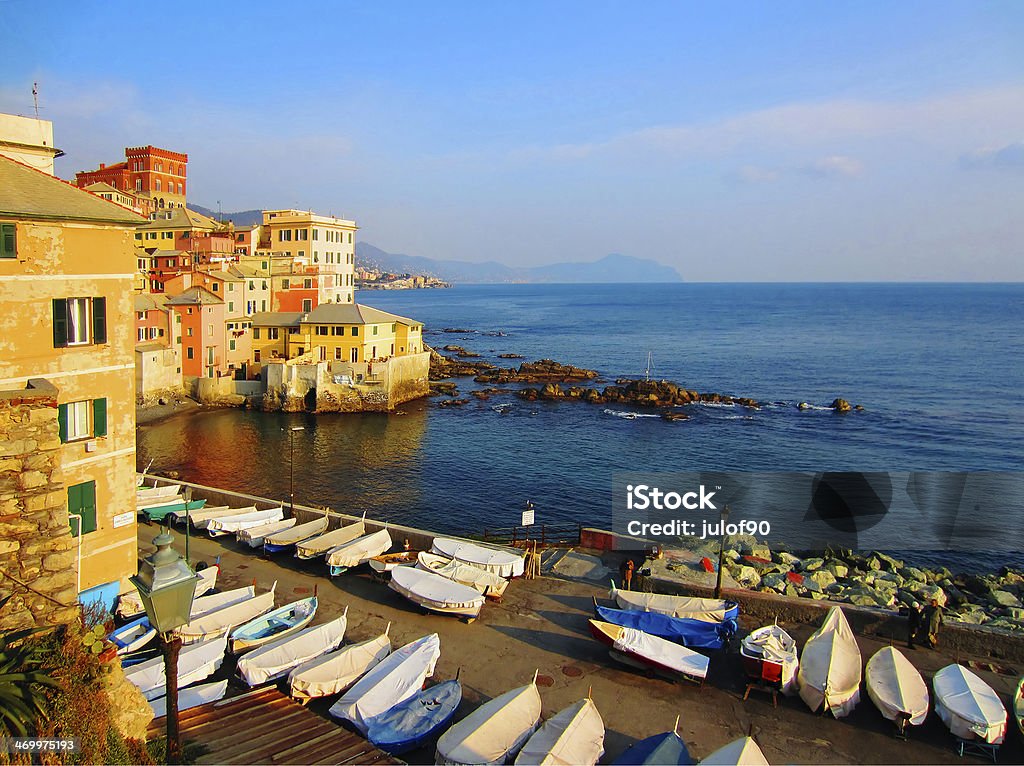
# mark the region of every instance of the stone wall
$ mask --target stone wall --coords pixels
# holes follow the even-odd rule
[[[0,630],[71,623],[78,617],[75,545],[67,517],[67,498],[62,469],[61,446],[58,428],[57,389],[44,379],[30,380],[26,389],[0,392],[0,591],[14,596],[0,614]]]

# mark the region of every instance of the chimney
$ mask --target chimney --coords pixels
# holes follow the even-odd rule
[[[105,163],[100,163],[99,166],[99,170],[101,170],[105,169],[106,166]]]

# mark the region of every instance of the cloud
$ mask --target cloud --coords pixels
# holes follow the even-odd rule
[[[860,176],[863,172],[863,164],[855,158],[839,155],[831,155],[819,159],[805,165],[800,169],[807,175],[823,178],[852,178]]]
[[[1024,171],[1024,141],[1020,142],[1014,142],[998,148],[989,147],[976,150],[961,156],[960,161],[961,166],[968,169],[976,169],[991,168],[1005,170]]]

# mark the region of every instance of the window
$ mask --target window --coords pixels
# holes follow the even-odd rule
[[[257,327],[253,329],[253,336],[254,340],[259,340],[260,338],[260,329],[261,328]]]
[[[145,340],[145,328],[137,328],[137,342],[141,342]]]
[[[358,348],[354,347],[351,350],[350,360],[353,364],[358,362]]]
[[[173,239],[174,237],[174,232],[172,231],[163,231],[165,232],[161,232],[161,238],[164,239]]]
[[[158,336],[158,328],[154,327],[149,327],[149,340],[155,340]]]
[[[372,326],[372,333],[375,337],[378,333],[378,327],[379,326],[376,325]]]
[[[92,298],[77,298],[53,299],[52,304],[54,343],[55,348],[91,344],[102,344],[107,343],[105,301],[105,297],[94,297]]]
[[[261,311],[266,312],[267,308],[267,301],[262,299],[261,304]]]
[[[212,324],[208,324],[208,334],[211,338],[214,334],[214,325]]]
[[[259,351],[258,349],[254,351],[254,362],[259,363],[261,360],[261,356],[260,349]]]
[[[304,289],[311,289],[312,287],[312,278],[305,278],[303,282],[303,285]]]
[[[180,182],[177,185],[177,194],[181,195],[182,193],[183,195],[183,186]]]
[[[106,398],[61,404],[58,407],[58,422],[60,439],[63,443],[107,435],[106,411],[107,401]]]
[[[318,230],[314,228],[313,231],[313,236],[312,234],[313,241],[318,241]]]
[[[341,360],[342,358],[342,351],[341,347],[336,347],[335,350],[335,360]]]
[[[142,240],[143,236],[141,232],[137,232],[134,236],[136,240]]]
[[[268,328],[268,339],[275,340],[279,340],[279,328]]]
[[[329,328],[326,326],[317,326],[316,331],[317,336],[325,336],[329,334]]]
[[[17,253],[16,242],[16,223],[4,223],[0,225],[0,258],[15,258]]]
[[[194,359],[194,348],[190,346],[186,348],[186,355],[187,359]]]
[[[354,337],[359,335],[358,329],[359,330],[358,326],[353,326],[352,329],[352,334]]]
[[[331,328],[332,330],[332,335],[337,336],[344,336],[344,327],[335,326]]]
[[[228,306],[228,310],[229,314],[234,312],[234,303],[233,301],[229,301]]]
[[[228,290],[229,292],[233,292],[235,287],[234,283],[228,283]]]
[[[193,330],[192,326],[187,328],[187,333],[186,333],[188,337],[192,337],[193,335]]]
[[[288,241],[292,241],[292,234],[291,230],[281,229],[283,230],[279,230],[279,241],[283,242]]]
[[[234,339],[230,339],[232,340],[229,340],[229,350],[233,351],[236,350],[236,342]]]
[[[155,182],[155,191],[159,192],[162,191],[162,183],[160,179],[156,179]]]
[[[303,299],[302,304],[302,312],[310,312],[312,309],[312,299]]]
[[[97,530],[95,481],[91,481],[80,484],[69,486],[67,490],[68,500],[69,523],[73,536],[80,536]]]
[[[306,241],[308,240],[308,230],[296,230],[296,240]]]
[[[216,293],[217,292],[219,292],[219,284],[215,282],[212,285],[212,291]]]
[[[282,280],[282,289],[287,290],[289,289],[290,281],[287,277]]]

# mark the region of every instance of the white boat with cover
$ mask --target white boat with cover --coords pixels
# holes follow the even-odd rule
[[[267,592],[191,618],[189,623],[177,629],[176,632],[186,644],[227,634],[232,627],[243,624],[273,608],[276,585],[276,581],[272,588]]]
[[[741,661],[748,676],[761,682],[777,678],[778,689],[784,694],[791,695],[797,693],[797,675],[799,663],[795,640],[782,628],[774,624],[754,630],[742,640],[740,649]],[[777,682],[771,680],[773,688]]]
[[[316,659],[341,645],[347,625],[347,607],[345,613],[336,619],[320,625],[303,629],[299,632],[249,652],[238,661],[237,667],[238,673],[249,687],[257,686],[289,674],[291,670],[305,663]]]
[[[449,538],[434,538],[432,543],[431,552],[475,566],[505,578],[522,576],[525,568],[523,554],[516,554],[509,551],[485,547],[472,543]]]
[[[190,613],[190,619],[195,619],[209,613],[233,604],[248,600],[255,596],[255,585],[250,585],[198,598],[194,598]]]
[[[447,765],[474,764],[503,764],[518,752],[536,729],[541,715],[542,706],[535,675],[532,683],[504,693],[486,702],[453,726],[438,739],[434,763]]]
[[[598,640],[611,648],[612,657],[628,664],[638,664],[674,676],[683,676],[703,683],[707,674],[710,660],[707,656],[700,654],[681,645],[644,632],[635,628],[625,627],[602,621],[590,619],[589,623],[592,635]]]
[[[122,594],[119,598],[116,613],[123,618],[143,614],[145,610],[138,592],[134,590]],[[196,572],[198,576],[194,598],[197,599],[215,587],[220,566],[214,565],[205,568]]]
[[[142,512],[148,509],[176,503],[185,503],[185,498],[180,493],[179,488],[175,487],[174,492],[167,494],[141,498],[137,498],[136,507],[138,512]]]
[[[181,688],[205,679],[219,668],[224,658],[227,638],[226,634],[218,638],[195,643],[181,648],[178,659],[178,686]],[[162,654],[140,664],[129,667],[124,670],[125,677],[141,690],[147,701],[165,695],[164,658]]]
[[[991,745],[1001,744],[1005,736],[1008,716],[1006,709],[995,691],[973,672],[958,664],[951,664],[936,672],[932,681],[935,697],[935,711],[954,736],[967,740],[978,740]]]
[[[471,620],[477,618],[485,601],[484,596],[475,589],[459,584],[432,572],[410,567],[398,567],[392,571],[392,578],[388,586],[413,602],[431,611],[459,616]]]
[[[593,701],[588,697],[573,704],[551,717],[533,734],[520,751],[515,761],[516,766],[553,766],[563,764],[579,766],[594,766],[604,753],[605,725]]]
[[[164,518],[168,521],[175,524],[183,523],[187,517],[191,520],[192,516],[201,512],[205,513],[209,511],[214,514],[221,513],[226,515],[230,513],[237,513],[237,509],[232,509],[228,506],[209,506],[205,505],[201,508],[183,508],[168,512]]]
[[[195,707],[222,699],[226,694],[228,683],[228,679],[207,684],[194,686],[179,690],[178,701],[178,709],[179,713]],[[150,706],[153,711],[154,718],[159,718],[166,715],[166,695],[149,701]]]
[[[718,749],[700,761],[700,766],[769,766],[769,763],[754,739],[750,737],[742,737]]]
[[[288,678],[291,696],[304,703],[310,699],[341,693],[388,656],[392,650],[389,635],[390,622],[383,634],[369,640],[350,645],[302,664],[292,670]]]
[[[211,521],[215,519],[224,518],[257,512],[257,508],[254,504],[253,506],[239,507],[235,508],[224,506],[207,507],[194,511],[189,511],[189,518],[194,529],[206,529]],[[175,517],[179,520],[183,520],[183,517]]]
[[[447,557],[423,551],[418,554],[418,568],[435,573],[452,581],[474,589],[486,596],[496,599],[500,599],[504,593],[509,581],[502,577],[469,564],[462,563]]]
[[[289,529],[295,526],[296,520],[293,516],[292,518],[277,520],[255,527],[246,528],[238,531],[236,537],[239,542],[244,542],[253,548],[263,547],[266,536]]]
[[[315,593],[314,596],[298,600],[263,614],[242,625],[233,627],[229,635],[230,651],[235,655],[275,642],[301,630],[311,622],[315,616],[319,602]]]
[[[231,533],[235,534],[244,529],[259,526],[272,521],[283,519],[283,509],[277,508],[211,519],[206,529],[212,538]]]
[[[171,484],[169,485],[137,488],[137,502],[170,497],[181,494],[181,488],[179,485]]]
[[[678,618],[701,620],[707,622],[718,623],[730,618],[736,619],[738,612],[738,605],[734,602],[717,599],[711,599],[650,593],[618,589],[613,581],[609,597],[617,602],[619,608],[626,610],[656,612]]]
[[[324,516],[279,532],[266,536],[264,542],[264,549],[269,553],[280,551],[320,535],[327,530],[329,520],[325,513]]]
[[[350,721],[361,733],[366,734],[368,720],[382,713],[411,696],[421,689],[426,678],[432,675],[440,652],[440,641],[437,634],[432,634],[416,640],[400,648],[374,667],[361,679],[338,699],[328,711],[332,716]]]
[[[326,558],[332,576],[338,575],[349,569],[360,565],[388,550],[393,545],[388,529],[384,528],[376,532],[361,537],[339,546],[328,552]]]
[[[859,702],[862,665],[860,650],[855,637],[841,609],[833,605],[821,626],[807,641],[802,652],[798,674],[799,694],[812,711],[817,711],[823,707],[837,718],[847,716]]]
[[[365,514],[364,518],[352,524],[346,525],[299,543],[296,546],[295,556],[301,559],[312,559],[326,554],[332,550],[365,535]]]
[[[929,708],[929,693],[921,674],[899,650],[889,646],[879,650],[869,660],[865,669],[865,679],[868,696],[886,719],[895,722],[902,733],[905,724],[916,725],[924,724]]]

